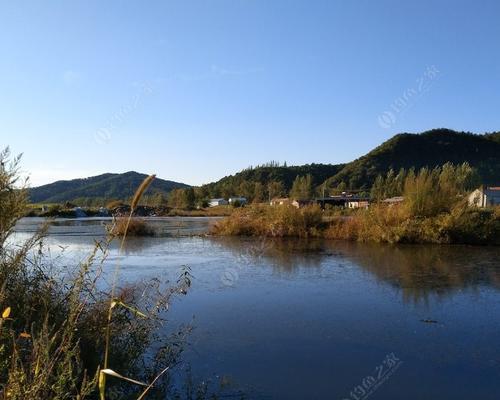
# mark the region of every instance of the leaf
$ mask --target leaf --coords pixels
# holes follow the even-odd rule
[[[2,319],[7,319],[10,315],[11,311],[11,307],[7,307],[3,312],[2,315]]]
[[[22,338],[27,338],[25,339],[31,338],[31,335],[30,334],[26,332],[23,332],[19,334],[19,337]]]
[[[99,371],[99,375],[98,384],[99,390],[100,400],[105,400],[105,394],[106,376],[101,369],[101,371]]]
[[[141,312],[135,308],[130,306],[129,306],[121,301],[117,300],[116,300],[111,303],[111,305],[112,309],[115,305],[119,305],[130,311],[136,315],[145,318],[147,318],[147,315]]]
[[[147,387],[148,385],[142,382],[129,378],[126,377],[118,373],[113,370],[109,369],[104,369],[99,372],[104,375],[104,374],[112,376],[129,382],[139,385]]]
[[[146,388],[138,398],[137,400],[142,400],[160,377],[170,368],[168,367],[165,368],[165,369],[158,374],[155,378]]]

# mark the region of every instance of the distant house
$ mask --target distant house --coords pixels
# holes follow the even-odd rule
[[[223,198],[213,198],[215,199],[210,199],[209,203],[209,207],[214,207],[219,206],[228,205],[228,201]]]
[[[291,204],[291,202],[290,198],[275,198],[270,201],[270,205],[273,206],[280,205],[284,205]]]
[[[500,205],[500,186],[496,186],[494,187],[482,187],[475,190],[468,196],[468,202],[470,206],[474,206],[483,208],[484,207],[492,206],[496,205]]]
[[[314,202],[320,205],[323,210],[327,205],[334,207],[344,207],[353,208],[368,207],[369,202],[369,198],[366,197],[348,193],[342,193],[344,194],[325,197],[315,199]]]
[[[298,199],[300,200],[293,200],[291,203],[294,207],[299,208],[301,208],[310,205],[314,203],[313,200],[302,200]]]
[[[233,205],[239,203],[240,205],[244,205],[247,204],[248,201],[247,200],[245,197],[232,197],[230,198],[229,199],[229,204]]]
[[[347,207],[352,209],[359,208],[368,208],[369,206],[369,201],[365,199],[358,199],[354,200],[348,200],[347,203]]]
[[[394,196],[396,197],[387,198],[381,201],[385,204],[391,206],[392,206],[400,204],[404,201],[404,197],[402,196]]]

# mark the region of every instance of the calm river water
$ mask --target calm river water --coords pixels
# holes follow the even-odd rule
[[[250,399],[469,399],[500,399],[500,248],[456,246],[384,246],[338,242],[287,240],[278,241],[242,238],[209,238],[191,235],[205,232],[212,220],[208,218],[166,218],[152,220],[161,237],[129,239],[122,262],[121,279],[130,282],[156,277],[175,280],[182,265],[190,266],[194,277],[192,289],[187,296],[176,299],[168,316],[170,325],[190,324],[194,327],[185,356],[196,378],[217,380],[246,393]],[[47,243],[60,266],[83,258],[93,246],[94,239],[103,238],[105,219],[57,220],[50,229]],[[18,227],[17,239],[21,240],[35,230],[40,221],[34,218],[23,220]],[[109,270],[118,256],[115,246],[108,261]]]

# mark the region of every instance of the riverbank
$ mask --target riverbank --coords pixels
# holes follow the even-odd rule
[[[63,218],[108,217],[119,217],[128,216],[130,212],[130,208],[127,204],[112,208],[96,207],[79,207],[72,205],[71,206],[56,204],[47,205],[30,204],[27,209],[25,217]],[[163,206],[159,207],[145,206],[138,206],[134,212],[134,216],[145,217],[222,217],[229,216],[233,212],[234,208],[230,206],[221,206],[188,210],[168,207]]]
[[[391,207],[380,205],[373,205],[368,209],[358,210],[349,216],[330,216],[317,206],[311,206],[298,209],[291,206],[251,206],[239,210],[215,224],[211,230],[212,235],[227,236],[297,237],[304,238],[312,237],[330,239],[339,239],[363,242],[394,243],[500,245],[500,208],[472,208],[461,204],[446,212],[426,217],[413,215],[404,207]]]
[[[473,398],[479,394],[488,399],[496,382],[497,364],[492,363],[500,345],[497,340],[500,322],[497,317],[500,304],[500,272],[495,262],[500,256],[500,247],[462,246],[413,246],[367,244],[349,241],[252,238],[242,237],[184,237],[128,237],[123,256],[119,254],[118,243],[113,243],[105,269],[107,281],[112,281],[114,261],[120,256],[122,280],[131,284],[155,277],[175,282],[180,265],[189,265],[193,275],[193,290],[175,301],[167,314],[167,329],[193,324],[181,362],[189,363],[202,379],[223,376],[229,390],[243,388],[247,399],[261,400],[310,398],[310,387],[316,387],[316,398],[343,399],[359,377],[367,375],[367,365],[374,369],[392,351],[405,362],[383,389],[395,398],[406,389],[405,399],[416,400],[446,392],[459,397],[465,393]],[[99,221],[85,220],[82,226],[73,220],[65,219],[50,233],[45,241],[62,266],[92,251],[94,242],[103,236]],[[341,383],[332,386],[331,368],[343,372]],[[456,382],[470,382],[471,378],[481,382],[480,386],[463,385],[458,389]],[[262,367],[255,368],[256,354],[265,358]],[[437,373],[455,378],[435,380]],[[202,219],[192,218],[187,224],[200,223]],[[34,219],[25,219],[24,223],[34,224]],[[297,368],[280,368],[295,363]],[[419,383],[411,378],[420,373]],[[426,323],[422,320],[432,320],[438,323]],[[150,219],[160,224],[161,218]]]

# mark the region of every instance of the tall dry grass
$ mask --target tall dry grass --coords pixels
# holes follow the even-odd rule
[[[317,237],[365,242],[391,243],[482,244],[500,244],[500,209],[478,209],[468,207],[462,200],[452,205],[450,211],[443,211],[431,216],[414,215],[412,206],[403,205],[393,207],[382,204],[372,204],[369,209],[357,210],[348,215],[331,215],[314,206],[298,209],[292,206],[280,206],[254,205],[236,210],[230,216],[218,221],[210,232],[215,235],[230,236],[298,237],[303,238]]]
[[[112,287],[107,290],[102,272],[109,253],[110,239],[96,244],[88,258],[73,269],[69,267],[64,274],[54,268],[45,248],[43,230],[17,247],[7,244],[16,223],[22,215],[23,203],[16,179],[16,163],[8,164],[8,153],[3,152],[0,159],[5,168],[0,171],[0,182],[4,190],[0,190],[0,216],[2,241],[0,245],[0,399],[60,400],[71,399],[141,399],[145,397],[164,398],[171,391],[170,370],[178,363],[187,330],[181,329],[168,337],[161,333],[165,321],[162,315],[169,307],[172,296],[185,294],[192,282],[189,268],[184,268],[177,282],[173,284],[156,280],[130,286],[119,286],[119,263],[115,268]],[[137,192],[135,206],[153,178],[149,177]],[[122,250],[127,236],[127,227],[121,239]]]
[[[153,228],[147,224],[147,223],[144,219],[135,217],[131,219],[127,218],[117,217],[114,222],[108,229],[109,234],[119,237],[128,236],[154,236],[155,232]]]
[[[322,212],[319,206],[310,206],[298,209],[290,205],[285,205],[272,207],[267,205],[252,205],[247,207],[236,209],[231,215],[216,223],[212,228],[211,233],[217,235],[231,235],[281,237],[316,237],[321,236],[324,225],[322,218]]]
[[[355,240],[363,242],[406,243],[464,244],[474,244],[483,245],[487,244],[496,245],[500,244],[500,213],[499,208],[481,209],[468,207],[465,203],[458,202],[449,212],[444,212],[428,217],[412,215],[405,206],[397,207],[389,207],[381,205],[373,205],[367,210],[360,211],[351,217],[344,219],[339,219],[331,223],[324,233],[325,237],[331,239],[342,239]]]
[[[115,297],[120,267],[120,257],[116,264],[109,302],[105,341],[103,368],[99,372],[98,384],[99,390],[99,395],[101,400],[106,400],[106,390],[107,376],[110,375],[123,380],[143,386],[147,388],[150,386],[139,381],[124,376],[109,368],[109,363],[111,344],[111,326],[114,310],[120,306],[130,311],[135,315],[139,317],[147,318],[147,316],[131,305],[125,303],[122,299]],[[133,198],[129,217],[123,222],[124,226],[121,231],[120,254],[123,253],[126,237],[132,220],[133,214],[138,204],[140,199],[155,178],[155,175],[150,175],[143,181],[136,191]],[[144,391],[140,396],[144,397]],[[117,229],[110,230],[113,231],[117,232]]]

